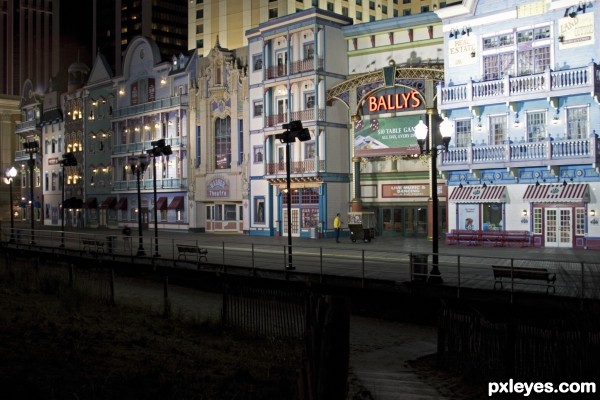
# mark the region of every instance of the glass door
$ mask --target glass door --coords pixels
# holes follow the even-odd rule
[[[291,236],[296,237],[300,236],[299,222],[300,210],[297,208],[292,208],[291,211],[292,220],[291,221]],[[287,236],[288,232],[288,219],[287,206],[284,205],[283,214],[283,224],[282,228],[283,236]]]
[[[394,208],[385,208],[381,209],[381,220],[380,225],[382,229],[381,231],[383,236],[395,236],[414,237],[418,235],[425,235],[427,231],[427,208],[411,207],[396,207]]]
[[[547,208],[545,211],[545,247],[559,247],[572,248],[572,210],[569,208]]]

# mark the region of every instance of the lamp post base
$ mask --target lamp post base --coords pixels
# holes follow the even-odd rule
[[[146,254],[144,248],[140,246],[141,247],[138,247],[136,255],[139,256],[145,256]]]
[[[291,265],[288,265],[284,268],[289,271],[291,270],[295,270],[295,267]]]
[[[429,275],[427,282],[430,284],[442,284],[443,282],[440,271],[439,272],[438,266],[434,265]]]

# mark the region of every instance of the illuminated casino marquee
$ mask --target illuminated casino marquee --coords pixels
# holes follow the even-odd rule
[[[413,89],[395,87],[379,91],[372,95],[366,97],[362,105],[362,118],[354,123],[354,155],[360,157],[395,155],[414,155],[419,154],[419,148],[414,133],[414,128],[422,117],[422,113],[413,113],[425,109],[420,93]]]
[[[367,97],[366,104],[367,104],[369,113],[378,113],[402,110],[413,110],[418,109],[422,106],[422,101],[418,92],[414,90],[409,91],[411,92],[386,94],[377,96],[371,96]]]

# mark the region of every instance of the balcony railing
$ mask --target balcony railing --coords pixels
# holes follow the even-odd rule
[[[37,121],[35,120],[31,120],[25,122],[17,123],[15,128],[15,132],[18,134],[19,133],[28,131],[35,130],[37,125]]]
[[[18,162],[31,159],[30,158],[30,154],[25,150],[19,150],[15,152],[15,161]],[[38,153],[33,153],[33,160],[38,159]]]
[[[189,104],[188,95],[183,95],[179,96],[175,96],[150,102],[130,106],[117,109],[113,111],[113,118],[120,118],[150,112],[167,109],[178,106],[186,106]]]
[[[324,171],[325,165],[325,160],[319,160],[318,170],[317,167],[317,162],[313,159],[308,160],[291,162],[291,166],[290,175],[313,175],[320,171]],[[267,163],[267,170],[266,175],[272,178],[275,177],[287,177],[286,162],[278,162],[276,163]]]
[[[315,69],[315,58],[309,58],[303,60],[292,62],[290,65],[290,73],[293,74],[316,70]],[[323,70],[323,58],[317,58],[317,70]]]
[[[536,161],[542,164],[551,164],[555,165],[573,163],[597,163],[600,157],[600,141],[594,136],[587,139],[549,140],[537,142],[509,143],[501,145],[488,145],[454,148],[449,149],[441,154],[439,170],[474,169],[501,165],[508,167],[514,167],[532,165],[532,161]]]
[[[157,179],[157,190],[172,189],[178,189],[187,188],[187,178],[165,178],[163,179]],[[113,185],[113,191],[128,191],[137,190],[137,181],[132,178],[131,180],[127,180],[115,181]],[[140,190],[153,190],[153,179],[144,179],[140,181]]]
[[[119,154],[132,154],[130,153],[138,154],[152,148],[151,141],[146,141],[134,143],[113,145],[113,149],[112,154],[116,155]],[[165,138],[165,144],[174,147],[172,148],[182,147],[186,146],[187,142],[187,137],[177,138]]]
[[[307,58],[307,59],[296,61],[289,63],[290,70],[290,74],[294,74],[311,71],[319,70],[323,70],[323,58],[318,58],[316,62],[317,62],[317,67],[315,68],[315,58]],[[265,79],[271,79],[279,77],[287,76],[288,74],[287,68],[289,64],[282,64],[266,68],[265,73]]]
[[[290,117],[288,119],[288,113],[272,115],[266,116],[265,123],[267,127],[271,127],[291,121],[297,121],[295,120],[305,121],[324,120],[324,109],[317,109],[317,117],[315,120],[315,110],[311,108],[312,109],[308,109],[300,111],[296,111],[289,113]]]
[[[555,71],[548,69],[543,73],[513,77],[509,76],[499,80],[493,80],[481,82],[470,82],[466,84],[440,88],[438,96],[441,100],[441,108],[446,105],[460,104],[471,102],[479,104],[498,102],[498,97],[525,96],[531,94],[538,94],[547,93],[551,96],[553,92],[566,91],[576,89],[584,89],[593,93],[597,91],[600,86],[600,69],[597,64],[593,63],[586,67]]]

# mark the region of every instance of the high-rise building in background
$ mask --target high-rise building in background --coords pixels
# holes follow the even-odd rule
[[[21,93],[23,82],[29,78],[36,87],[45,85],[51,77],[57,74],[59,70],[59,26],[60,22],[59,11],[59,1],[45,0],[41,1],[25,0],[0,0],[0,94],[16,95]]]
[[[91,60],[91,5],[86,1],[70,0],[0,0],[0,94],[21,95],[24,83],[28,78],[32,83],[34,90],[42,93],[49,90],[51,79],[56,80],[61,73],[65,76],[58,80],[66,82],[66,72],[68,66],[76,60],[89,64]]]
[[[254,28],[260,24],[269,20],[315,7],[337,13],[350,18],[357,24],[390,18],[428,12],[451,5],[461,3],[461,0],[377,0],[373,1],[325,0],[254,0],[189,0],[188,5],[189,10],[188,17],[188,49],[198,49],[199,55],[207,55],[218,41],[222,47],[230,49],[239,48],[248,44],[245,34],[247,30]]]
[[[171,57],[187,51],[187,15],[188,9],[186,0],[156,0],[152,1],[128,0],[93,0],[94,13],[93,18],[93,55],[99,51],[103,54],[116,76],[122,73],[123,56],[127,47],[135,37],[142,36],[150,38],[157,43],[163,60],[171,59]]]

